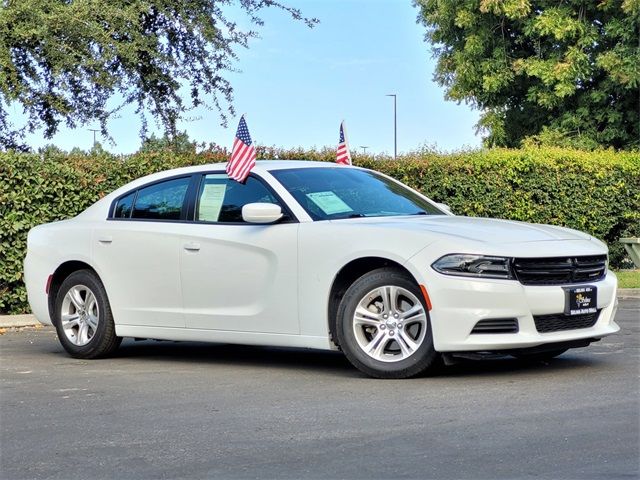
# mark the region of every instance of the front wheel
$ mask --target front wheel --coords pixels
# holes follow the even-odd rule
[[[118,348],[122,338],[116,336],[114,323],[106,292],[102,283],[95,273],[89,270],[80,270],[69,275],[63,282],[56,295],[54,322],[60,342],[67,352],[72,356],[78,358],[94,358],[106,356]]]
[[[346,292],[339,306],[337,316],[337,337],[342,350],[353,365],[368,375],[378,378],[407,378],[420,374],[433,365],[438,356],[434,348],[428,312],[420,291],[414,280],[406,274],[391,268],[382,268],[370,272],[359,278]]]

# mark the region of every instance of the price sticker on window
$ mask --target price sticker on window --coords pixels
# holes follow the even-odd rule
[[[339,197],[333,191],[325,191],[319,192],[309,193],[305,195],[327,215],[352,212],[353,210]]]

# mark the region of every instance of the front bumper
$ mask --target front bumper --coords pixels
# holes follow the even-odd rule
[[[617,278],[610,270],[604,279],[589,284],[597,287],[597,308],[601,310],[597,322],[592,327],[546,333],[537,332],[533,316],[563,313],[565,305],[565,293],[562,287],[571,286],[526,286],[516,281],[481,279],[449,276],[430,271],[423,279],[432,303],[430,314],[435,349],[440,352],[471,351],[491,351],[527,348],[542,345],[584,339],[597,339],[618,332],[620,328],[615,322]],[[474,327],[481,319],[517,318],[519,326],[518,333],[471,333]]]

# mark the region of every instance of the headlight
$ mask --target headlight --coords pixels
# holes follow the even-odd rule
[[[464,254],[450,254],[442,257],[432,264],[432,268],[440,273],[448,275],[476,277],[491,278],[510,279],[514,278],[511,271],[511,258],[501,257]]]

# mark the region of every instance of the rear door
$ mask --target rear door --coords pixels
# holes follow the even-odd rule
[[[108,293],[116,324],[167,327],[185,327],[182,309],[182,294],[180,286],[179,254],[191,176],[183,176],[157,182],[140,188],[118,199],[112,210],[110,220],[93,232],[93,257]]]
[[[279,223],[268,225],[249,224],[242,221],[241,210],[243,205],[256,202],[277,203],[286,211],[281,201],[263,180],[252,174],[244,184],[231,180],[223,173],[214,173],[201,176],[195,198],[194,221],[184,225],[180,251],[182,291],[187,328],[230,331],[299,334],[297,280],[297,240],[298,224],[289,212]]]

